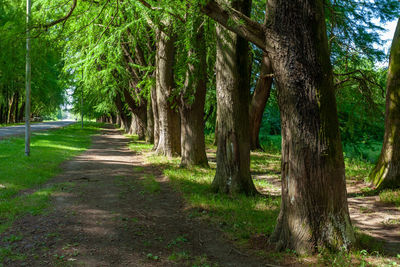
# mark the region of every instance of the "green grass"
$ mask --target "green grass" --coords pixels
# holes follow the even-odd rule
[[[398,207],[400,207],[400,191],[399,189],[397,190],[385,190],[381,192],[380,192],[379,196],[381,201],[385,203],[388,203],[393,204]]]
[[[367,162],[360,159],[355,159],[345,158],[345,166],[346,176],[348,179],[352,179],[357,180],[366,181],[370,172],[374,166],[371,162]]]
[[[230,196],[221,194],[216,194],[211,191],[211,183],[215,174],[215,162],[210,162],[210,168],[197,167],[187,168],[179,167],[180,159],[176,158],[169,159],[149,152],[153,146],[142,142],[137,142],[135,137],[130,146],[132,150],[144,152],[149,163],[163,170],[164,175],[168,176],[174,188],[182,193],[188,205],[187,209],[190,217],[199,217],[220,227],[230,239],[241,245],[251,245],[254,237],[260,237],[268,238],[275,226],[280,204],[280,197],[247,197],[243,195]],[[322,252],[316,256],[311,256],[311,260],[317,265],[338,266],[369,266],[367,262],[379,262],[378,265],[392,259],[382,256],[382,243],[370,236],[356,229],[357,243],[355,249],[350,253],[341,252],[337,253],[328,252]],[[256,187],[261,191],[273,186],[264,177],[280,180],[280,163],[281,155],[278,147],[272,147],[278,143],[275,139],[265,152],[258,151],[251,153],[251,170]],[[345,158],[347,179],[354,180],[363,180],[368,174],[373,164],[359,158]],[[297,257],[297,261],[301,262],[305,259],[295,254],[286,252],[267,252],[259,249],[256,253],[277,262],[289,258]],[[399,198],[400,194],[390,191],[388,199],[392,201]],[[215,147],[208,144],[208,154],[215,159]],[[170,255],[172,261],[181,258],[176,254]],[[366,195],[374,192],[361,192]]]
[[[155,179],[154,175],[150,174],[146,174],[143,178],[142,183],[144,188],[146,192],[151,193],[158,193],[160,190],[160,185]]]
[[[138,140],[138,136],[125,134],[125,136],[132,139],[132,141],[129,145],[129,148],[137,152],[141,152],[149,150],[152,148],[152,145],[147,143],[144,141]]]
[[[26,123],[24,122],[20,122],[16,123],[12,123],[8,124],[4,123],[0,123],[0,128],[3,127],[7,127],[14,126],[23,125]],[[46,122],[51,122],[47,120],[44,121],[40,122],[31,122],[31,124],[41,123]]]
[[[20,125],[24,125],[26,123],[24,122],[20,122],[18,123],[12,123],[8,124],[4,123],[0,123],[0,127],[7,127]]]
[[[357,152],[354,152],[354,145],[344,145],[344,154],[346,170],[346,178],[358,180],[366,180],[370,172],[374,166],[374,163],[379,155],[382,143],[374,142],[368,145],[359,146]],[[263,137],[261,146],[266,153],[252,153],[251,166],[256,172],[279,172],[280,168],[281,144],[281,135],[269,135]],[[353,148],[351,151],[349,147]],[[267,165],[268,169],[265,168]]]
[[[16,218],[26,213],[37,214],[47,206],[49,197],[54,188],[40,189],[32,194],[19,194],[21,191],[32,188],[36,188],[50,179],[60,172],[60,163],[77,155],[87,149],[90,145],[90,136],[94,134],[98,131],[100,124],[90,123],[82,130],[78,124],[71,125],[60,129],[33,133],[31,141],[31,157],[26,157],[24,153],[24,138],[11,138],[0,141],[0,232],[2,232],[11,225]]]
[[[216,194],[209,189],[215,173],[215,167],[207,168],[200,167],[184,168],[179,167],[180,159],[178,158],[169,159],[165,157],[152,154],[147,156],[148,162],[163,169],[163,173],[170,179],[174,188],[182,192],[186,201],[190,207],[189,216],[194,217],[201,217],[218,225],[233,239],[238,241],[239,243],[246,244],[252,236],[259,234],[269,235],[274,228],[276,219],[279,211],[280,198],[269,198],[260,196],[254,197],[248,197],[244,195],[239,195],[234,197],[221,194]],[[128,146],[135,151],[150,151],[152,146],[142,142],[138,143],[134,141]],[[275,162],[276,156],[271,160]]]

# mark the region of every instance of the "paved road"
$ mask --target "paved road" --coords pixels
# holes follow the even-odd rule
[[[57,121],[55,122],[49,122],[37,123],[31,124],[31,127],[32,131],[36,131],[52,129],[62,127],[75,123],[75,121]],[[0,128],[0,139],[2,139],[6,137],[18,135],[21,135],[25,133],[25,125],[17,125],[19,126],[1,127]]]

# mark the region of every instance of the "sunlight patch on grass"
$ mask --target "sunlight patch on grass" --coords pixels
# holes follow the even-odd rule
[[[345,158],[346,176],[347,178],[364,181],[366,180],[370,172],[374,166],[372,163],[357,159],[353,159]]]
[[[209,164],[213,167],[208,168],[200,167],[183,168],[179,166],[180,162],[180,158],[174,158],[170,159],[150,152],[152,146],[134,142],[129,145],[130,149],[139,152],[146,152],[148,164],[149,163],[163,169],[163,173],[169,178],[174,188],[182,193],[188,205],[187,209],[190,217],[201,217],[212,222],[220,227],[233,239],[242,244],[247,244],[252,236],[259,234],[269,235],[274,229],[279,210],[280,202],[280,198],[272,198],[260,196],[252,197],[248,197],[244,195],[238,195],[232,196],[214,193],[211,189],[211,184],[215,174],[215,164]],[[261,168],[265,161],[260,162],[257,166]],[[266,159],[275,163],[275,159]]]
[[[400,189],[396,190],[386,190],[382,191],[379,195],[381,201],[385,203],[389,203],[394,205],[398,207],[400,207]]]
[[[151,193],[156,193],[160,191],[160,185],[155,179],[154,175],[150,174],[146,174],[143,179],[142,182],[143,186],[146,191],[146,192]]]
[[[50,193],[44,189],[37,191],[34,194],[18,196],[16,195],[23,190],[36,187],[44,183],[51,178],[57,175],[60,171],[60,163],[77,155],[89,147],[91,142],[91,136],[99,130],[100,124],[92,123],[87,123],[83,130],[77,123],[64,128],[42,132],[32,134],[31,143],[31,157],[26,157],[24,153],[24,138],[14,137],[0,141],[0,185],[1,183],[0,192],[0,232],[4,231],[17,217],[27,213],[36,214],[45,207]]]
[[[169,159],[151,152],[152,145],[134,142],[129,146],[133,150],[143,152],[146,156],[147,162],[160,168],[169,179],[174,188],[182,193],[187,203],[187,211],[190,217],[199,217],[217,226],[224,231],[226,235],[239,244],[248,245],[258,236],[266,239],[272,232],[275,226],[281,199],[273,196],[267,197],[247,197],[243,195],[230,196],[222,194],[215,194],[211,189],[211,184],[215,175],[216,162],[209,162],[210,168],[197,167],[185,168],[180,167],[180,158]],[[308,265],[353,266],[367,266],[371,262],[387,262],[396,263],[387,257],[376,255],[382,250],[381,244],[371,237],[357,232],[358,246],[350,253],[342,253],[322,252],[316,256],[314,255],[303,258],[297,255],[294,251],[276,252],[276,253],[257,250],[258,254],[278,262],[288,257],[294,257],[300,262],[304,262]],[[269,192],[271,188],[276,191],[279,186],[281,153],[277,147],[271,147],[277,144],[279,140],[274,140],[265,152],[259,151],[251,152],[251,171],[255,185],[260,192]],[[374,165],[361,159],[353,159],[345,158],[347,179],[358,180],[363,180]],[[399,191],[387,191],[381,194],[381,199],[386,198],[390,203],[395,203],[400,195]],[[216,148],[208,143],[207,156],[215,161]],[[175,260],[176,255],[170,257]],[[312,264],[307,263],[308,259]]]

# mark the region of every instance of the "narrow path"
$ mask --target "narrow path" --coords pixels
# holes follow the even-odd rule
[[[75,121],[57,121],[53,122],[49,122],[37,123],[31,124],[31,130],[34,131],[46,130],[63,127],[69,125],[73,123],[75,123]],[[24,134],[25,130],[25,125],[16,125],[18,126],[0,127],[0,140],[7,137],[11,136],[20,135]]]
[[[184,209],[184,204],[179,194],[170,187],[167,179],[156,168],[144,164],[144,159],[127,148],[129,140],[114,129],[106,129],[102,135],[94,136],[92,147],[83,154],[63,164],[63,173],[54,179],[49,186],[57,186],[61,189],[54,195],[52,208],[44,215],[34,216],[26,216],[17,221],[10,230],[0,236],[0,246],[6,246],[4,237],[21,236],[12,243],[14,253],[23,257],[13,257],[3,264],[7,266],[168,266],[267,266],[257,257],[241,252],[225,239],[220,231],[203,221],[191,217]]]

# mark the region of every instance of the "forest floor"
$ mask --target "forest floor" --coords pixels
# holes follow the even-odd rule
[[[59,188],[52,195],[52,206],[42,215],[27,215],[15,221],[12,227],[0,235],[0,247],[10,250],[1,250],[4,266],[222,266],[266,266],[265,260],[257,257],[250,257],[226,240],[220,230],[197,218],[191,218],[184,210],[185,205],[180,194],[171,188],[167,179],[159,169],[145,163],[144,157],[128,149],[129,138],[123,137],[117,129],[104,129],[101,135],[93,136],[92,146],[84,153],[62,164],[63,172],[44,186]],[[29,189],[25,194],[33,193]]]
[[[122,135],[118,129],[103,129],[102,134],[93,136],[91,148],[73,159],[62,164],[62,173],[42,187],[56,188],[52,194],[52,205],[41,215],[28,215],[16,220],[12,226],[0,235],[0,253],[4,266],[190,266],[194,267],[219,266],[300,266],[304,265],[353,266],[395,266],[400,263],[396,257],[400,252],[400,209],[379,201],[379,196],[373,195],[359,178],[348,179],[349,205],[352,220],[357,229],[357,236],[366,250],[359,251],[357,255],[323,255],[308,257],[298,257],[294,252],[274,253],[266,244],[266,237],[273,229],[279,207],[280,184],[279,175],[279,155],[260,152],[252,153],[252,172],[257,189],[267,196],[253,199],[243,196],[234,198],[213,195],[204,181],[212,179],[215,168],[215,149],[207,150],[211,168],[185,169],[179,168],[179,159],[169,160],[149,152],[151,146],[136,142]],[[32,194],[33,190],[27,190],[22,194]]]

